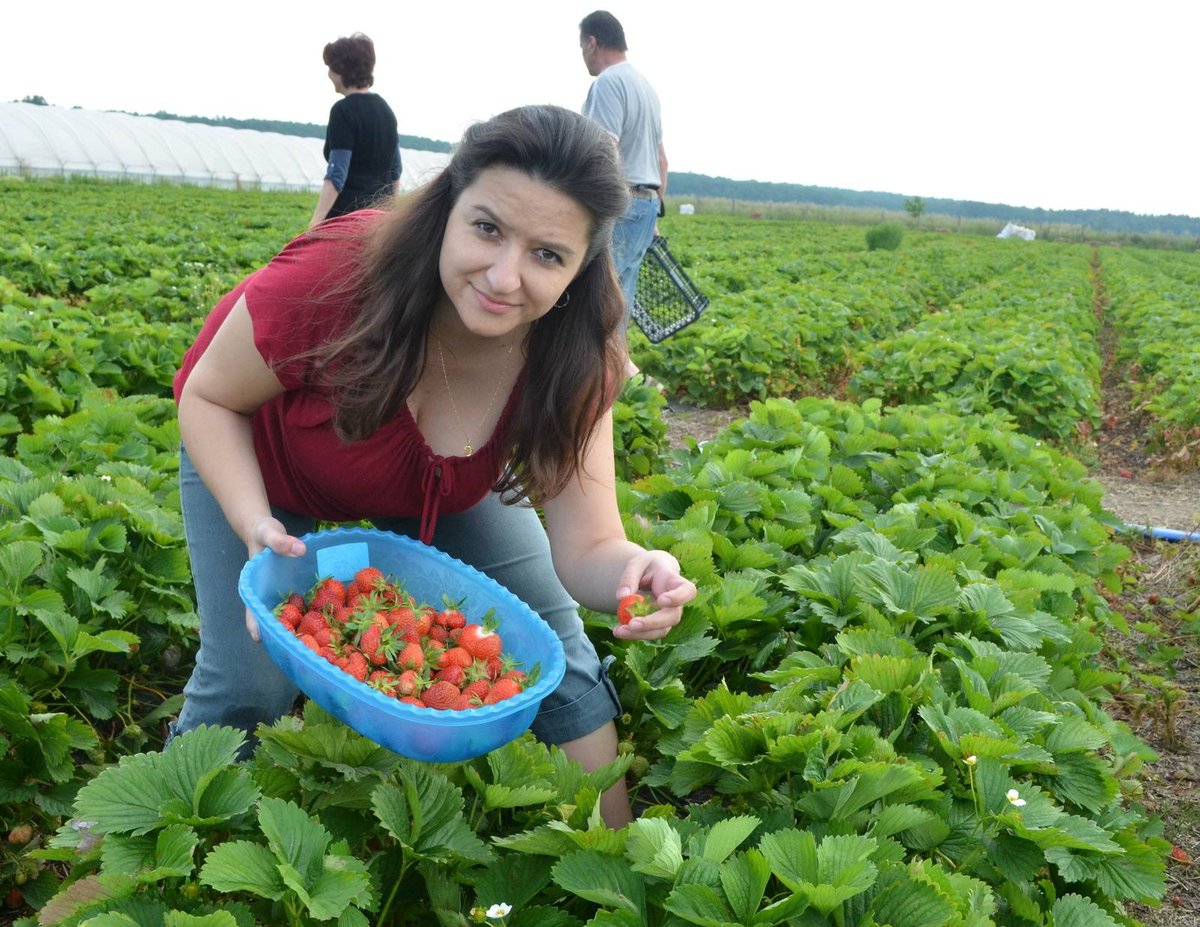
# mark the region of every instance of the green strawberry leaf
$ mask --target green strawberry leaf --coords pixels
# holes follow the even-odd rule
[[[571,854],[559,860],[552,869],[552,878],[561,888],[595,904],[621,911],[645,921],[645,889],[643,879],[634,873],[623,859],[587,850]]]
[[[286,896],[288,888],[280,872],[277,858],[268,848],[252,842],[241,840],[222,843],[208,853],[200,873],[200,881],[219,892],[227,893],[245,891],[260,897],[278,901]]]

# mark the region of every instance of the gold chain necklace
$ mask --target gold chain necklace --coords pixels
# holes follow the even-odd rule
[[[470,457],[473,453],[473,447],[470,441],[470,435],[464,426],[450,387],[441,341],[436,336],[432,336],[438,349],[439,359],[447,394],[456,418],[459,428],[467,442],[464,446],[464,456]],[[481,430],[488,419],[494,405],[501,385],[504,381],[504,377],[498,377],[495,387],[481,419],[479,427]],[[507,370],[507,360],[511,355],[516,343],[516,338],[511,343],[506,355],[505,368]]]

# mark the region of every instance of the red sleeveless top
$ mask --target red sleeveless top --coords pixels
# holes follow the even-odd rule
[[[327,221],[319,238],[306,233],[292,240],[272,261],[240,282],[211,312],[173,380],[176,403],[189,374],[240,297],[245,294],[257,349],[286,389],[252,415],[254,444],[270,503],[291,512],[337,522],[390,517],[420,517],[422,542],[430,543],[439,513],[462,513],[480,501],[495,485],[507,461],[503,438],[524,378],[522,373],[489,440],[470,457],[440,456],[430,450],[406,404],[368,438],[344,444],[333,431],[333,407],[328,389],[319,382],[310,362],[296,357],[331,340],[349,322],[358,306],[351,297],[329,297],[329,289],[344,279],[363,233],[382,213],[368,210]]]

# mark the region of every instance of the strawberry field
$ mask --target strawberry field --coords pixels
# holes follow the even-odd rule
[[[14,923],[102,927],[493,923],[519,927],[766,927],[1112,927],[1164,897],[1171,842],[1141,800],[1153,753],[1113,708],[1135,683],[1106,642],[1130,634],[1117,596],[1132,583],[1130,553],[1087,470],[1088,436],[1101,425],[1099,328],[1115,331],[1156,448],[1186,455],[1200,436],[1200,391],[1195,388],[1200,269],[1193,255],[908,232],[900,250],[867,252],[861,228],[699,216],[663,220],[672,249],[713,304],[700,321],[659,346],[631,335],[633,356],[680,402],[749,411],[706,443],[668,451],[659,392],[632,385],[615,408],[621,503],[630,538],[674,553],[701,591],[666,643],[625,643],[612,638],[613,616],[587,615],[598,648],[617,657],[613,673],[625,710],[618,763],[590,775],[527,735],[475,761],[422,765],[375,746],[309,703],[267,729],[251,761],[239,762],[240,732],[203,728],[162,746],[198,641],[177,484],[178,431],[168,385],[181,356],[216,297],[307,225],[310,197],[152,186],[15,182],[0,184],[0,724],[0,882]],[[598,795],[628,774],[639,819],[618,833],[600,823]]]

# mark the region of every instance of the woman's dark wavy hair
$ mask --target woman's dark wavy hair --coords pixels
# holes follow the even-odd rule
[[[345,441],[365,438],[396,414],[415,386],[425,365],[428,331],[436,303],[444,295],[439,272],[440,249],[449,214],[461,194],[485,169],[500,166],[519,170],[576,201],[591,218],[589,241],[580,272],[568,286],[569,304],[549,312],[531,326],[524,343],[527,358],[524,386],[505,436],[510,463],[496,486],[510,503],[527,497],[538,502],[559,494],[581,468],[589,437],[623,383],[625,308],[609,250],[614,223],[627,209],[629,197],[612,137],[593,121],[560,106],[538,105],[514,109],[468,128],[446,168],[379,224],[361,250],[351,287],[361,310],[342,337],[325,349],[322,367],[335,392],[334,428]]]
[[[374,81],[373,72],[376,62],[376,55],[373,41],[363,33],[355,33],[348,37],[343,37],[325,45],[323,52],[323,60],[327,67],[339,75],[344,87],[371,87]]]

